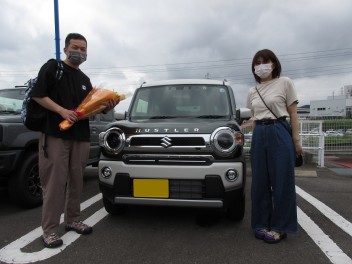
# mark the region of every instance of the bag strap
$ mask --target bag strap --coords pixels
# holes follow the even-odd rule
[[[57,83],[61,78],[63,74],[63,71],[64,67],[61,61],[57,61],[57,69],[55,77],[55,85],[56,87]],[[48,158],[47,149],[47,135],[45,132],[44,135],[43,143],[42,147],[44,154],[45,157]]]
[[[260,93],[256,85],[255,88],[258,94],[266,107],[276,118],[277,119],[279,119],[273,111],[268,107]]]
[[[56,62],[58,63],[57,68],[56,75],[56,79],[59,80],[60,80],[63,74],[63,65],[61,61]]]
[[[255,86],[255,88],[257,92],[264,104],[267,108],[276,118],[283,127],[284,125],[284,128],[288,131],[291,136],[292,136],[292,132],[290,131],[289,127],[288,127],[281,122],[282,120],[279,119],[281,118],[278,118],[272,110],[268,107],[263,98],[259,92],[259,89],[258,91],[257,86]]]

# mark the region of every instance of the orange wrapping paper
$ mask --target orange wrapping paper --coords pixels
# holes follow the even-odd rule
[[[110,90],[104,89],[93,88],[90,92],[77,108],[75,111],[80,119],[88,118],[89,117],[104,110],[108,106],[108,102],[112,99],[117,105],[121,100],[125,99],[125,95],[116,93]],[[59,124],[60,130],[64,131],[70,128],[73,124],[66,120],[64,120]]]

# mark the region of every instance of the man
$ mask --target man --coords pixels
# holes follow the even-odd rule
[[[52,248],[61,246],[63,242],[58,233],[61,212],[64,212],[65,227],[66,231],[75,231],[80,234],[88,234],[92,233],[92,228],[80,221],[80,200],[83,184],[83,176],[89,154],[90,140],[89,119],[80,120],[74,110],[91,90],[92,86],[90,80],[78,67],[87,59],[87,42],[84,36],[77,33],[71,33],[66,36],[64,51],[66,58],[62,63],[63,69],[62,75],[58,80],[57,76],[58,68],[58,61],[50,60],[42,66],[39,72],[37,83],[32,92],[32,96],[35,101],[48,110],[47,121],[42,131],[39,141],[39,174],[43,191],[42,223],[44,247]],[[59,123],[65,119],[75,124],[66,131],[60,131]],[[111,100],[107,110],[111,109],[116,105]]]

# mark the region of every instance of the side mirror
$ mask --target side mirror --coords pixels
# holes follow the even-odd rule
[[[127,112],[125,111],[115,111],[114,116],[115,119],[118,120],[125,120],[127,115]]]
[[[252,113],[250,109],[246,108],[240,108],[236,110],[236,118],[238,122],[241,125],[242,124],[244,120],[248,120],[252,117]]]

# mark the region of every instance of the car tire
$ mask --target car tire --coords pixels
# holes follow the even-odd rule
[[[103,196],[103,202],[105,209],[109,214],[114,215],[119,215],[125,213],[127,210],[127,205],[121,205],[113,204],[110,200]]]
[[[9,195],[12,200],[19,205],[25,208],[32,208],[40,206],[42,203],[42,190],[40,182],[39,174],[38,159],[38,152],[32,152],[26,154],[23,159],[23,163],[17,168],[9,179]]]
[[[229,220],[234,221],[242,221],[244,217],[245,211],[245,195],[243,195],[234,201],[229,201],[227,209],[227,216]]]

